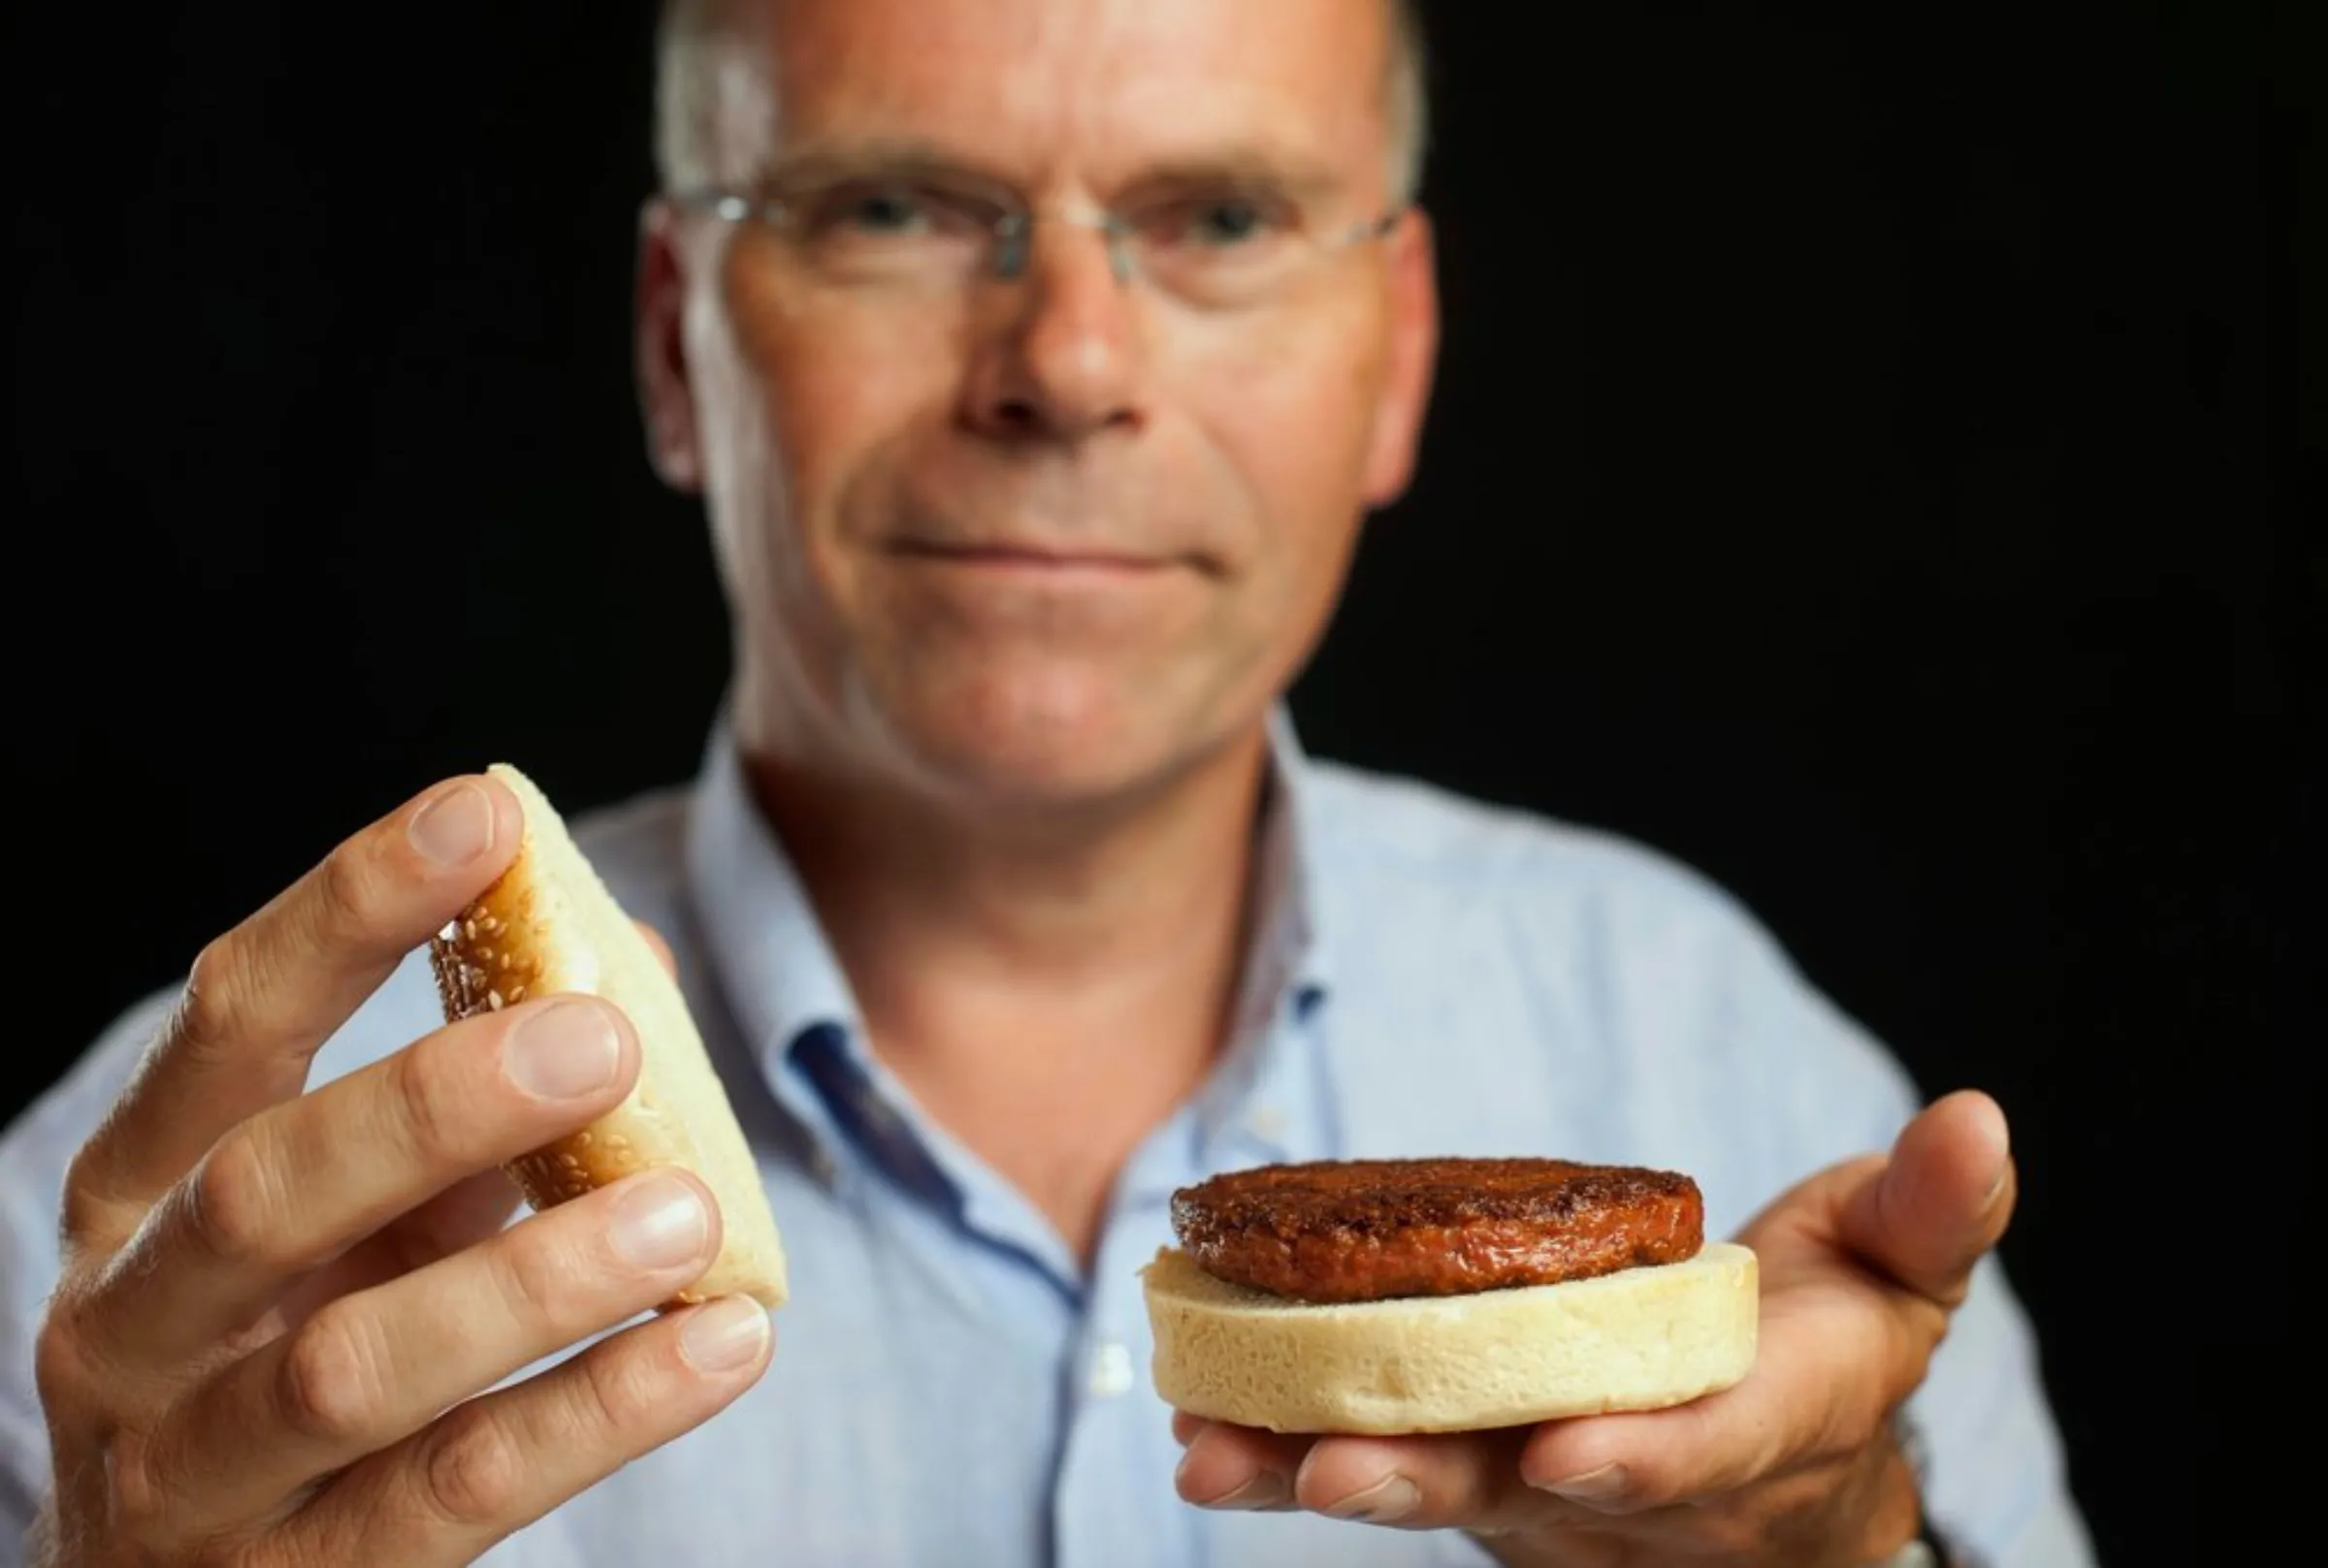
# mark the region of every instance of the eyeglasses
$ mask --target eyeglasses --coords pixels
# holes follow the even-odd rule
[[[1328,256],[1392,233],[1405,208],[1355,224],[1320,225],[1297,199],[1268,191],[1180,191],[1115,209],[1080,207],[1037,212],[1006,190],[954,178],[911,176],[830,179],[767,190],[719,188],[674,193],[671,202],[731,223],[759,223],[778,236],[813,282],[853,294],[959,294],[987,279],[1017,280],[1026,270],[1036,222],[1051,221],[1096,231],[1106,243],[1115,274],[1122,283],[1137,280],[1181,303],[1209,309],[1247,306],[1284,298]]]

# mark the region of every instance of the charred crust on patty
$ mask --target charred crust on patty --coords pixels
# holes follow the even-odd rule
[[[1691,1259],[1703,1247],[1703,1200],[1694,1179],[1673,1171],[1546,1159],[1430,1158],[1276,1165],[1224,1173],[1175,1193],[1170,1211],[1176,1238],[1196,1264],[1218,1279],[1291,1300],[1344,1303],[1554,1284]]]

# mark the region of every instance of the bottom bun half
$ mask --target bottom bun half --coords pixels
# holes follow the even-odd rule
[[[1590,1414],[1665,1408],[1737,1384],[1754,1364],[1759,1326],[1757,1258],[1744,1246],[1719,1242],[1690,1260],[1560,1284],[1346,1304],[1309,1304],[1287,1300],[1215,1278],[1179,1249],[1165,1248],[1142,1273],[1155,1346],[1150,1376],[1165,1401],[1191,1415],[1282,1432],[1377,1435],[1479,1430]]]

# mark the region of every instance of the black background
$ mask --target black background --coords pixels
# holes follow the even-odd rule
[[[2266,82],[2318,41],[2236,3],[1801,6],[1439,7],[1439,145],[1427,195],[1441,217],[1448,341],[1420,483],[1373,527],[1338,630],[1296,698],[1312,748],[1628,832],[1702,867],[1766,917],[1815,978],[1896,1045],[1927,1089],[1986,1085],[2015,1117],[2026,1199],[2004,1251],[2040,1323],[2081,1493],[2111,1563],[2227,1561],[2244,1531],[2271,1539],[2287,1450],[2246,1426],[2238,1395],[2290,1388],[2318,1104],[2315,882],[2323,401],[2294,355],[2320,347],[2318,222],[2319,148]],[[395,12],[247,2],[49,16],[11,65],[18,115],[11,784],[17,893],[37,934],[17,1101],[50,1079],[102,1024],[354,826],[440,774],[508,755],[574,809],[687,774],[724,673],[725,631],[696,508],[660,491],[643,462],[628,368],[632,216],[647,180],[647,11],[501,2],[424,27]],[[2238,1311],[2195,1294],[2192,1261],[2238,1270]],[[2254,1178],[2261,1200],[2224,1217],[2200,1206],[2217,1182]]]

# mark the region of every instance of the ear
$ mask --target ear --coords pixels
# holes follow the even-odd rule
[[[1389,355],[1364,472],[1367,505],[1379,508],[1396,500],[1410,484],[1435,374],[1439,343],[1439,304],[1437,285],[1434,230],[1428,215],[1418,206],[1406,213],[1386,240],[1390,303]]]
[[[667,485],[691,495],[700,489],[702,470],[695,401],[686,355],[685,325],[687,275],[678,216],[669,204],[658,198],[647,201],[641,212],[634,304],[634,371],[651,464]]]

